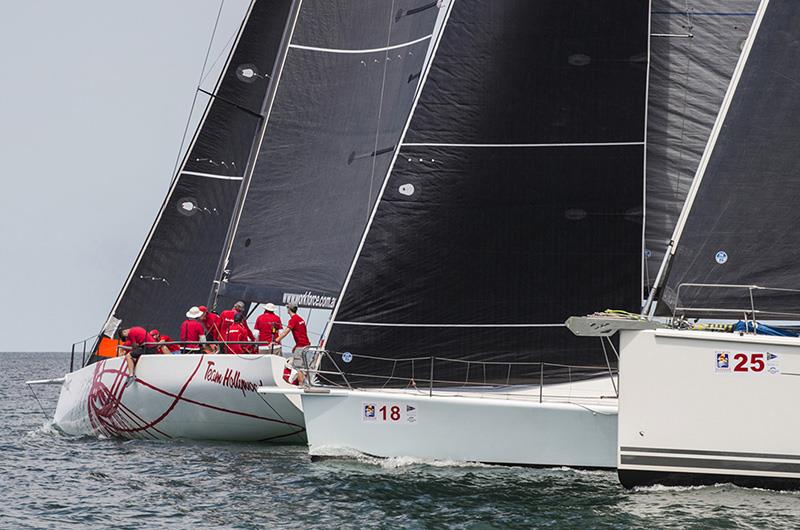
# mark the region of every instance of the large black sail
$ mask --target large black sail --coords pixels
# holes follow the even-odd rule
[[[249,9],[224,70],[191,145],[129,277],[112,310],[112,316],[122,320],[123,324],[157,327],[165,333],[175,334],[187,308],[205,302],[222,249],[259,121],[259,114],[289,16],[291,0],[256,0]]]
[[[638,310],[640,304],[646,92],[649,3],[640,1],[498,1],[456,0],[404,144],[342,298],[326,348],[395,359],[433,355],[464,360],[603,362],[601,346],[576,338],[560,324],[569,316],[608,307]],[[352,374],[375,374],[398,366],[356,357],[346,369]]]
[[[396,149],[422,77],[422,71],[433,40],[433,30],[442,11],[437,2],[426,0],[304,0],[291,42],[253,174],[247,186],[220,293],[252,301],[296,301],[310,307],[333,307]]]
[[[800,158],[796,155],[800,141],[800,106],[794,72],[800,71],[800,3],[790,0],[772,0],[761,5],[739,66],[739,74],[726,97],[727,112],[723,111],[716,126],[718,135],[710,145],[698,174],[697,193],[684,212],[686,219],[673,260],[660,307],[749,309],[751,304],[747,290],[696,288],[682,290],[676,305],[677,290],[681,283],[746,284],[795,289],[800,287],[800,248],[797,229],[800,224],[800,209],[796,206],[800,189]],[[754,298],[756,309],[797,313],[797,295],[771,291],[755,291]]]
[[[705,147],[760,0],[652,0],[652,9],[648,111],[645,270],[645,291],[649,290],[655,278]]]

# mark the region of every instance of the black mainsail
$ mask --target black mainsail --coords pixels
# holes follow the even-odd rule
[[[598,345],[577,339],[561,324],[569,315],[611,306],[636,311],[640,308],[646,99],[649,29],[649,2],[545,1],[509,0],[488,2],[456,0],[405,140],[343,294],[326,346],[330,350],[397,359],[432,355],[467,360],[597,363],[604,357]],[[379,374],[398,369],[398,365],[356,357],[347,367],[351,383],[361,374]],[[534,373],[514,373],[516,380],[539,379],[539,367]]]
[[[278,82],[277,90],[252,173],[244,185],[242,207],[233,226],[229,248],[223,257],[219,294],[259,302],[295,302],[308,307],[333,308],[379,192],[398,149],[398,143],[409,116],[435,36],[434,31],[443,11],[435,0],[385,0],[369,2],[349,0],[304,0]]]
[[[684,283],[747,285],[796,289],[800,283],[800,251],[794,234],[800,223],[800,210],[796,206],[800,168],[797,147],[800,143],[800,106],[794,74],[800,67],[800,3],[790,0],[764,0],[761,5],[720,114],[676,230],[674,251],[658,309],[671,310],[677,306],[695,308],[749,309],[751,305],[748,290],[696,288],[682,289],[676,302],[677,288]],[[757,290],[753,293],[756,309],[796,314],[796,293]]]
[[[187,308],[205,302],[218,263],[257,129],[261,119],[259,111],[268,89],[283,35],[289,18],[292,4],[291,0],[255,0],[249,8],[215,89],[210,95],[204,115],[152,228],[128,278],[112,309],[110,320],[120,319],[124,324],[157,327],[165,333],[175,334]]]
[[[690,187],[758,6],[760,0],[653,0],[651,14],[651,44],[648,98],[647,171],[644,287],[646,293],[652,285]]]

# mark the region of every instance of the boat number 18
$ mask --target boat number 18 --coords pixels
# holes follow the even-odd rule
[[[362,404],[362,420],[371,422],[391,424],[406,424],[415,423],[417,418],[417,406],[405,404],[372,402]]]

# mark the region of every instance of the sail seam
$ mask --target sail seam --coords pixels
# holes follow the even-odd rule
[[[544,328],[565,327],[566,323],[517,324],[442,324],[420,323],[388,323],[366,322],[342,321],[337,320],[332,322],[335,324],[357,326],[392,327],[406,327],[429,328]]]
[[[520,148],[543,147],[594,147],[617,146],[640,146],[645,145],[645,141],[633,141],[631,142],[599,142],[565,143],[462,143],[403,143],[401,147],[457,147],[480,148]]]
[[[201,177],[218,179],[229,180],[241,180],[244,178],[241,176],[229,176],[206,173],[191,171],[181,171],[180,173],[182,174]]]
[[[310,51],[315,51],[327,53],[354,54],[363,54],[389,51],[402,48],[426,41],[432,37],[432,33],[428,35],[415,40],[399,44],[379,48],[361,49],[343,49],[318,47],[295,44],[290,44],[288,48]]]

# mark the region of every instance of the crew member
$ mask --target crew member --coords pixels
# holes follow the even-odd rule
[[[158,351],[163,354],[171,354],[180,351],[180,346],[176,344],[159,344],[157,348]],[[161,335],[158,329],[152,329],[149,333],[157,342],[162,343],[167,343],[174,342],[172,338],[166,335]]]
[[[276,314],[278,307],[271,303],[266,303],[264,313],[257,318],[254,327],[259,332],[258,339],[259,343],[272,343],[276,341],[279,332],[283,327],[280,317]]]
[[[201,322],[204,327],[207,340],[220,341],[222,338],[222,328],[220,316],[210,310],[205,306],[199,306],[198,308],[202,313]]]
[[[182,324],[180,330],[180,341],[184,343],[183,345],[185,353],[198,353],[200,349],[199,341],[204,341],[204,337],[205,331],[203,326],[198,319],[203,315],[197,306],[191,308],[186,314],[187,319]]]
[[[245,303],[241,301],[237,301],[231,309],[223,311],[220,315],[221,321],[221,330],[223,337],[227,332],[228,328],[233,324],[235,315],[239,313],[244,313]],[[255,337],[247,324],[246,318],[242,321],[247,330],[249,339],[250,340],[255,341]]]
[[[231,344],[237,342],[244,342],[251,341],[252,332],[246,327],[244,311],[234,315],[234,323],[229,326],[225,336],[225,340],[228,352],[233,354],[252,353],[252,347],[246,344]]]
[[[304,367],[305,354],[310,343],[308,338],[306,324],[304,320],[297,314],[298,308],[296,304],[291,303],[286,306],[290,316],[287,326],[279,335],[276,341],[279,345],[285,336],[291,331],[295,344],[292,351],[293,354],[292,359],[294,367],[298,370],[298,382],[302,383],[304,378],[303,373],[299,370]]]
[[[141,355],[155,354],[157,353],[155,345],[156,341],[143,327],[135,326],[134,327],[123,329],[118,332],[119,339],[126,341],[121,345],[132,348],[125,353],[125,360],[129,373],[126,382],[126,387],[135,381],[135,367]]]

